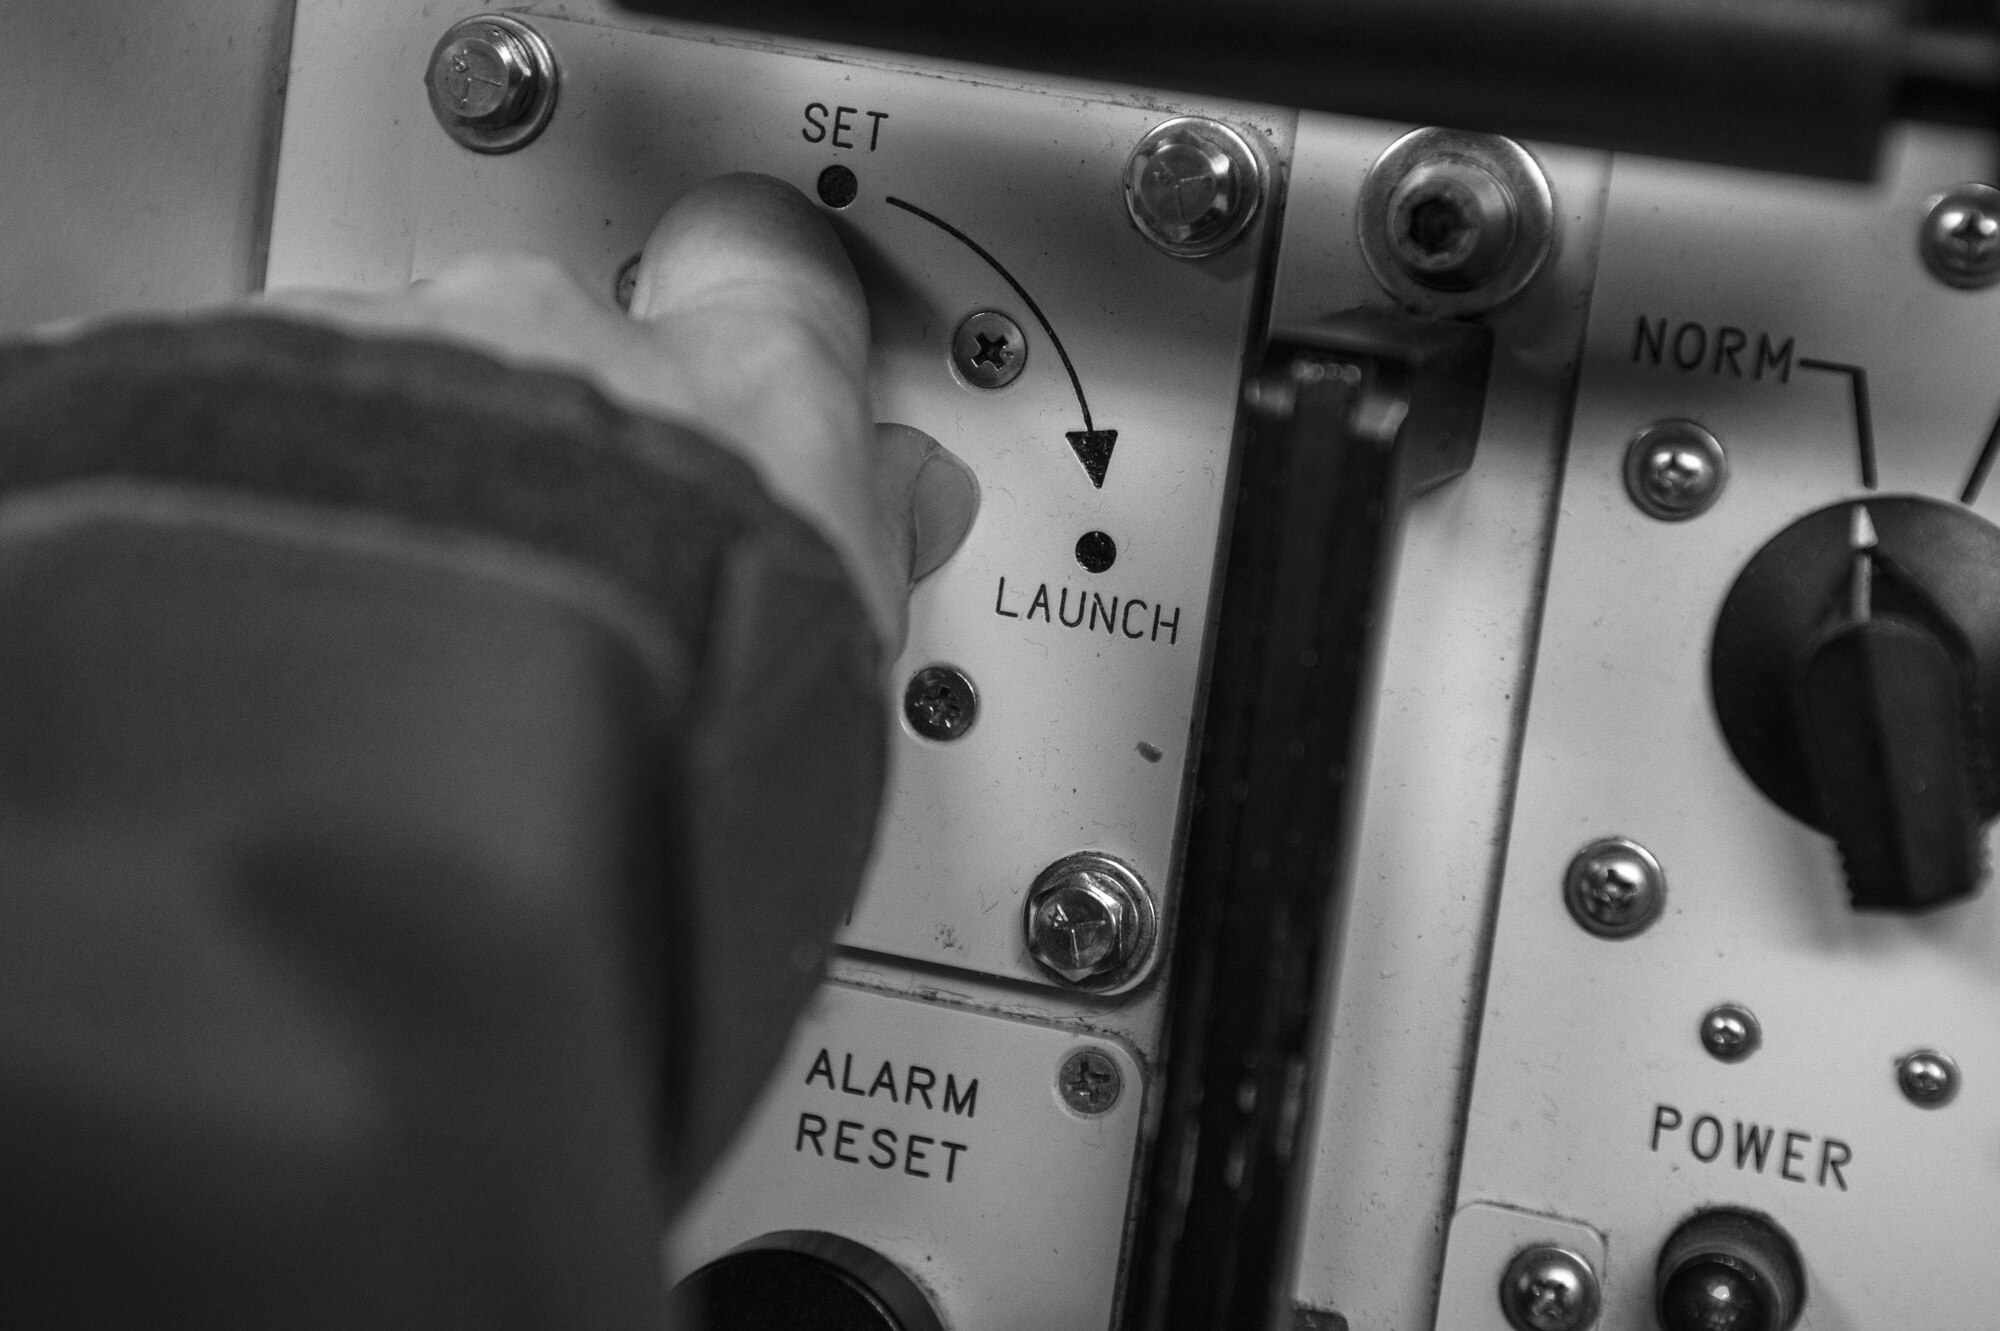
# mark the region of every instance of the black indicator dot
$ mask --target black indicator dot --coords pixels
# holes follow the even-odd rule
[[[831,208],[842,209],[853,203],[858,194],[858,181],[854,172],[846,166],[837,164],[825,168],[820,174],[817,181],[817,193],[822,202]]]
[[[1077,561],[1083,568],[1092,573],[1100,573],[1109,569],[1115,562],[1117,555],[1117,547],[1112,537],[1103,531],[1089,531],[1078,539],[1075,549]]]

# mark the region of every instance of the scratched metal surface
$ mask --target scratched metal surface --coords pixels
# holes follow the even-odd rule
[[[1882,490],[1956,499],[2000,403],[2000,294],[1953,292],[1931,281],[1917,260],[1915,236],[1930,194],[1990,169],[1989,149],[1969,136],[1906,133],[1875,187],[1825,185],[1620,159],[1613,168],[1602,260],[1567,469],[1458,1197],[1571,1216],[1607,1234],[1606,1331],[1651,1327],[1652,1266],[1670,1229],[1695,1206],[1727,1202],[1771,1213],[1799,1242],[1812,1292],[1802,1325],[1817,1331],[1989,1323],[1995,1286],[1989,1248],[1999,1228],[2000,904],[1993,893],[1920,919],[1859,917],[1849,912],[1832,842],[1786,818],[1738,772],[1713,721],[1706,682],[1708,640],[1723,596],[1750,555],[1799,514],[1863,492],[1857,426],[1848,375],[1805,367],[1808,358],[1865,368]],[[1710,426],[1730,453],[1731,482],[1715,509],[1690,523],[1653,523],[1627,501],[1619,475],[1625,443],[1640,426],[1675,415]],[[1605,943],[1574,927],[1561,904],[1560,874],[1579,846],[1601,834],[1628,834],[1657,853],[1670,883],[1665,917],[1638,938]],[[1923,1045],[1953,1054],[1966,1074],[1958,1101],[1934,1112],[1906,1104],[1894,1084],[1895,1059]],[[1709,1059],[1695,1036],[1702,1012],[1723,1000],[1745,1003],[1763,1021],[1764,1049],[1734,1067]],[[1687,333],[1679,366],[1636,342],[1641,319]],[[1716,359],[1724,327],[1741,330],[1746,351]],[[1765,336],[1773,351],[1760,378],[1754,351]],[[1790,341],[1790,375],[1768,364]],[[2000,515],[1991,486],[1977,509]]]

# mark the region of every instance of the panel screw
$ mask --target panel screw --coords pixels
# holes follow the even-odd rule
[[[1954,1061],[1944,1054],[1930,1050],[1921,1050],[1905,1056],[1899,1063],[1897,1076],[1900,1089],[1909,1102],[1925,1108],[1940,1108],[1950,1103],[1958,1092],[1960,1080],[1959,1071]]]
[[[1220,253],[1241,238],[1259,211],[1264,190],[1262,165],[1247,139],[1225,124],[1202,117],[1179,117],[1157,126],[1140,140],[1128,159],[1124,174],[1124,191],[1129,215],[1140,233],[1157,248],[1178,258],[1198,258]]]
[[[1526,1249],[1515,1256],[1503,1275],[1499,1292],[1501,1305],[1510,1325],[1518,1331],[1582,1331],[1596,1320],[1600,1304],[1599,1282],[1585,1259],[1563,1248],[1545,1245]]]
[[[1710,1010],[1703,1018],[1700,1028],[1700,1039],[1707,1052],[1720,1061],[1731,1063],[1746,1059],[1759,1048],[1761,1043],[1761,1027],[1756,1017],[1745,1008],[1732,1004],[1721,1004]]]
[[[1430,127],[1414,131],[1393,143],[1368,171],[1357,202],[1357,223],[1363,256],[1382,287],[1408,307],[1426,313],[1455,316],[1481,312],[1514,297],[1535,277],[1552,246],[1554,231],[1553,197],[1540,167],[1526,150],[1510,139]]]
[[[1644,513],[1663,521],[1681,521],[1700,515],[1717,501],[1727,480],[1727,461],[1721,445],[1712,433],[1693,421],[1672,418],[1644,428],[1632,440],[1625,455],[1624,478],[1629,497]]]
[[[1024,927],[1029,954],[1044,971],[1069,985],[1094,991],[1113,989],[1136,976],[1148,958],[1156,929],[1153,902],[1139,877],[1123,863],[1099,852],[1083,852],[1063,859],[1045,869],[1030,888],[1024,904]]]
[[[1024,370],[1027,358],[1027,342],[1019,325],[1006,315],[993,311],[978,311],[967,317],[958,327],[953,337],[951,347],[953,365],[968,384],[981,389],[998,389],[1012,383]]]
[[[1398,182],[1389,199],[1389,241],[1398,262],[1416,281],[1439,290],[1462,291],[1475,287],[1498,271],[1511,246],[1518,223],[1511,198],[1492,172],[1476,161],[1447,157],[1422,161]]]
[[[1980,289],[2000,279],[2000,189],[1981,183],[1965,183],[1957,186],[1932,200],[1920,231],[1920,254],[1927,268],[1938,280],[1957,289]]]
[[[1657,860],[1645,848],[1626,838],[1612,836],[1592,843],[1578,853],[1565,873],[1565,899],[1571,913],[1580,926],[1599,937],[1624,938],[1643,931],[1658,917],[1665,902],[1665,877]]]
[[[969,678],[957,668],[946,665],[932,665],[915,672],[906,687],[903,702],[905,717],[912,729],[923,738],[944,742],[955,740],[969,731],[978,715],[978,694]]]
[[[484,15],[461,21],[447,30],[432,52],[426,78],[427,95],[438,122],[455,141],[478,152],[503,153],[524,147],[542,131],[553,113],[559,77],[551,48],[532,27],[508,15]]]
[[[1115,1060],[1101,1050],[1092,1048],[1077,1051],[1067,1058],[1061,1068],[1058,1079],[1059,1092],[1067,1106],[1079,1114],[1094,1116],[1106,1113],[1117,1104],[1122,1093],[1122,1074]]]

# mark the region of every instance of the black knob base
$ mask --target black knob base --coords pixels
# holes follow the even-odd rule
[[[1657,1271],[1656,1311],[1663,1331],[1787,1331],[1797,1323],[1806,1298],[1804,1272],[1795,1247],[1775,1222],[1749,1211],[1720,1208],[1697,1213],[1682,1224],[1663,1247]]]
[[[673,1289],[672,1300],[681,1325],[705,1331],[942,1331],[939,1319],[923,1293],[905,1273],[874,1250],[841,1236],[818,1231],[785,1231],[767,1235],[743,1245],[694,1272]]]
[[[1757,786],[1786,812],[1832,837],[1841,851],[1852,907],[1861,911],[1926,911],[1974,895],[1986,873],[1984,830],[2000,809],[2000,530],[1962,507],[1916,496],[1884,496],[1834,505],[1801,518],[1764,546],[1744,568],[1723,604],[1712,642],[1710,680],[1717,717],[1734,757]]]

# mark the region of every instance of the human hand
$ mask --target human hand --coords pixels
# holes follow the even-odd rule
[[[943,562],[961,543],[976,513],[979,490],[970,468],[930,438],[907,426],[872,426],[866,384],[869,338],[867,304],[852,266],[828,222],[797,190],[770,177],[742,174],[713,179],[681,198],[659,223],[643,250],[628,318],[590,294],[548,260],[522,255],[476,255],[454,262],[434,277],[387,296],[304,290],[272,293],[270,304],[352,328],[422,334],[465,343],[510,362],[559,368],[588,379],[626,407],[690,424],[749,460],[778,499],[812,522],[842,557],[891,660],[906,636],[908,586]]]

